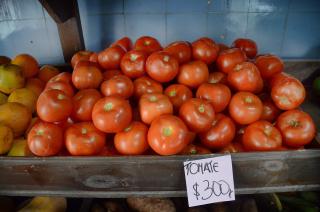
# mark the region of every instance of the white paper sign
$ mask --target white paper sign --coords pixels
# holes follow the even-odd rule
[[[231,155],[226,155],[224,156],[214,157],[210,158],[188,161],[184,162],[184,170],[186,182],[188,201],[189,207],[213,203],[218,202],[230,201],[235,200],[234,184],[232,166]]]

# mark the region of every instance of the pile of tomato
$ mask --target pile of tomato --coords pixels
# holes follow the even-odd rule
[[[257,44],[251,39],[236,39],[230,47],[218,43],[207,37],[201,38],[191,43],[180,41],[175,42],[163,48],[156,38],[143,35],[133,45],[129,38],[124,37],[99,53],[84,51],[76,52],[71,61],[73,73],[63,72],[50,79],[38,99],[36,108],[39,119],[34,125],[28,135],[28,147],[37,156],[50,156],[60,154],[69,155],[112,155],[116,154],[127,155],[153,154],[166,155],[196,153],[254,151],[271,151],[303,148],[312,141],[316,133],[314,122],[308,114],[298,109],[306,95],[305,88],[299,80],[290,75],[283,73],[284,65],[280,58],[272,54],[258,55]]]

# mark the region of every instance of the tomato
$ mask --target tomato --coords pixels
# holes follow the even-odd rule
[[[225,50],[229,49],[230,48],[226,45],[222,43],[218,43],[219,49],[219,53]]]
[[[25,88],[26,88],[32,91],[38,96],[40,95],[45,88],[45,83],[41,80],[37,78],[28,78],[26,83]]]
[[[271,97],[274,102],[279,109],[284,110],[289,110],[294,109],[301,105],[303,102],[306,96],[306,92],[304,87],[302,83],[297,79],[293,77],[280,75],[280,76],[276,75],[275,77],[279,76],[277,80],[276,78],[271,89]]]
[[[77,52],[72,56],[71,60],[71,64],[73,68],[74,68],[79,61],[89,61],[90,56],[94,53],[90,51],[79,51]]]
[[[242,144],[238,142],[234,142],[229,144],[221,150],[220,153],[231,153],[244,152],[244,149]]]
[[[281,73],[284,69],[284,64],[282,60],[278,57],[274,55],[268,54],[266,55],[262,55],[257,57],[255,61],[256,66],[257,66],[260,71],[261,76],[265,79],[267,79],[271,77],[276,74]]]
[[[137,99],[141,97],[144,94],[158,93],[162,93],[163,92],[163,88],[161,84],[155,81],[148,77],[144,76],[137,79],[133,82],[134,84],[134,95]]]
[[[133,83],[131,80],[131,79],[124,75],[116,75],[110,79],[105,81],[101,84],[101,92],[102,92],[104,96],[118,96],[126,99],[132,96],[133,95],[134,87]]]
[[[16,55],[15,58],[12,59],[11,64],[18,65],[22,69],[22,73],[25,78],[29,78],[35,76],[39,71],[39,65],[37,60],[32,56],[28,54],[18,54],[20,55]]]
[[[103,80],[108,80],[112,78],[114,76],[118,75],[122,75],[122,72],[119,70],[108,70],[104,72],[103,73]]]
[[[147,137],[149,145],[157,154],[164,155],[172,155],[176,154],[180,152],[187,146],[189,142],[188,129],[187,127],[181,119],[175,116],[171,115],[162,115],[153,121],[149,129]]]
[[[260,120],[251,124],[247,127],[245,128],[242,142],[245,149],[249,151],[271,151],[275,150],[280,147],[281,147],[282,143],[282,138],[281,134],[278,129],[273,126],[270,122],[264,120]]]
[[[220,71],[226,73],[228,73],[232,71],[234,67],[238,64],[246,61],[247,59],[247,58],[244,52],[241,50],[237,48],[231,48],[233,49],[228,49],[221,52],[220,53],[217,59],[216,63],[219,70]]]
[[[132,50],[128,52],[123,56],[123,57],[120,64],[122,72],[127,76],[131,78],[135,78],[142,77],[144,74],[145,76],[145,69],[146,55],[144,52],[136,50]]]
[[[148,127],[144,124],[140,122],[132,122],[128,127],[124,129],[124,131],[117,133],[114,138],[114,145],[117,151],[122,154],[127,155],[136,155],[143,154],[149,147],[147,139]]]
[[[164,94],[169,97],[170,100],[175,110],[178,111],[180,107],[184,102],[193,97],[193,93],[192,92],[187,86],[180,84],[172,84],[165,89]]]
[[[231,97],[231,92],[229,88],[225,85],[220,83],[215,84],[205,83],[201,85],[200,85],[197,90],[196,95],[197,98],[208,100],[213,106],[215,112],[220,112],[224,110],[228,105],[230,101]]]
[[[50,123],[42,122],[42,121],[35,124],[30,131],[27,138],[28,146],[31,152],[36,155],[39,156],[52,156],[57,154],[62,148],[64,139],[63,138],[63,130],[58,126],[54,124]]]
[[[77,89],[82,90],[80,89],[98,88],[103,79],[102,73],[96,63],[95,63],[88,61],[82,61],[80,66],[80,63],[77,64],[72,74],[72,80],[73,84]]]
[[[219,49],[219,45],[216,44],[212,39],[205,37],[204,37],[197,40],[192,43],[192,53],[194,60],[200,60],[206,63],[206,64],[210,64],[215,61],[218,55]]]
[[[57,122],[54,122],[54,124],[62,128],[63,131],[65,132],[67,129],[68,128],[75,123],[69,116],[66,120]]]
[[[143,95],[142,95],[139,101],[139,110],[141,118],[142,121],[147,124],[151,124],[152,121],[161,115],[166,114],[172,114],[173,112],[173,106],[170,100],[166,95],[162,94],[145,94]]]
[[[82,123],[77,123],[72,125],[66,130],[65,135],[65,141],[66,147],[68,151],[71,155],[78,156],[85,156],[96,155],[102,150],[105,145],[106,135],[102,132],[97,129],[91,122],[80,122]]]
[[[68,83],[62,81],[58,81],[52,82],[49,81],[46,85],[45,90],[50,90],[54,89],[62,91],[67,95],[70,97],[72,97],[74,94],[74,88]]]
[[[200,134],[201,143],[206,147],[212,149],[221,149],[225,147],[230,144],[233,139],[234,139],[236,131],[236,127],[232,119],[225,115],[221,113],[217,113],[219,114],[216,114],[215,118],[212,123],[209,130],[201,133]]]
[[[229,105],[229,113],[232,118],[239,124],[245,125],[248,124],[252,123],[260,119],[261,115],[262,115],[263,105],[260,99],[255,95],[251,93],[247,92],[238,92],[232,97],[230,102]]]
[[[281,112],[280,109],[278,109],[270,98],[267,98],[262,101],[263,105],[263,111],[260,119],[263,120],[265,120],[271,122],[275,121],[278,116]]]
[[[98,53],[94,52],[90,55],[89,60],[91,62],[98,63]]]
[[[147,59],[146,64],[146,70],[149,76],[153,79],[159,82],[168,82],[175,78],[175,77],[178,73],[179,69],[179,63],[177,59],[169,54],[169,53],[162,51],[158,52],[155,52],[150,55]]]
[[[139,50],[144,52],[148,55],[149,55],[154,52],[159,51],[163,50],[162,49],[161,45],[158,40],[152,37],[148,36],[143,36],[139,38],[138,38],[135,43],[134,46],[134,50]]]
[[[63,72],[55,76],[48,81],[48,83],[54,82],[58,82],[60,81],[70,84],[72,83],[72,74],[67,72]]]
[[[284,144],[290,147],[300,147],[305,145],[311,142],[315,136],[316,134],[316,128],[314,123],[311,117],[306,113],[302,111],[298,110],[294,109],[296,110],[290,110],[283,113],[278,117],[276,124],[276,126],[280,131],[282,135]]]
[[[111,46],[115,46],[118,45],[120,46],[128,52],[129,51],[132,49],[132,43],[131,39],[127,37],[124,37],[120,39],[113,43]]]
[[[240,48],[241,50],[245,52],[246,56],[249,58],[254,58],[257,54],[258,51],[257,48],[256,42],[250,39],[240,38],[238,39],[237,39],[233,42],[232,47]]]
[[[238,91],[243,91],[252,92],[257,93],[255,92],[261,91],[261,83],[263,83],[263,81],[260,74],[258,69],[257,68],[253,63],[247,62],[243,62],[238,64],[228,73],[228,82],[232,87]]]
[[[128,101],[120,97],[104,97],[96,102],[93,108],[92,115],[92,119],[95,127],[104,132],[109,133],[116,133],[121,131],[129,125],[132,119],[132,110],[130,105]]]
[[[47,65],[45,65],[41,67],[39,72],[38,74],[38,78],[44,82],[46,83],[47,82],[52,78],[60,73],[58,69],[53,66]]]
[[[217,72],[213,72],[209,73],[208,82],[209,83],[213,83],[211,84],[218,83],[227,84],[227,75],[225,73],[216,71]]]
[[[110,47],[102,51],[98,54],[98,62],[101,67],[107,70],[112,69],[119,69],[120,67],[120,62],[125,53],[125,50],[121,47],[119,45],[115,45],[115,46]]]
[[[195,88],[202,84],[203,83],[208,81],[209,73],[207,65],[203,62],[198,60],[199,61],[193,61],[185,64],[180,67],[180,71],[177,79],[180,84],[183,84],[190,87]]]
[[[192,98],[184,102],[181,106],[179,111],[179,115],[183,121],[184,121],[190,130],[197,133],[209,130],[211,126],[211,124],[215,117],[215,113],[213,107],[211,103],[205,100],[196,98]]]
[[[203,154],[211,154],[212,152],[208,149],[199,145],[191,144],[187,145],[181,152],[178,153],[182,155],[186,155]]]
[[[98,100],[102,98],[102,96],[98,90],[94,89],[85,89],[77,92],[75,96],[74,95],[72,99],[73,103],[73,108],[72,113],[71,115],[72,119],[79,121],[91,121],[92,119],[92,111],[95,104]]]
[[[192,56],[192,51],[191,47],[189,43],[184,41],[177,41],[168,45],[164,50],[165,51],[169,53],[177,59],[180,65],[181,64],[186,63],[190,61]]]

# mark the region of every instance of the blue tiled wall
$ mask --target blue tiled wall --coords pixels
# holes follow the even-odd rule
[[[128,36],[134,40],[143,35],[155,36],[164,45],[176,40],[183,40],[192,41],[201,36],[208,36],[218,41],[230,45],[236,37],[248,37],[257,41],[260,53],[274,53],[289,59],[320,59],[320,0],[187,0],[78,0],[86,48],[91,50],[98,51],[102,49],[118,38]],[[0,53],[11,57],[20,52],[28,52],[36,56],[41,63],[59,63],[63,61],[62,53],[56,26],[52,20],[41,7],[37,0],[0,0]]]

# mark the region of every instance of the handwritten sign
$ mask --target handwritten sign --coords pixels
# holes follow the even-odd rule
[[[216,157],[203,159],[188,161],[184,162],[184,170],[186,182],[188,201],[189,207],[201,205],[218,202],[230,201],[235,200],[234,183],[233,178],[232,163],[230,155]]]

